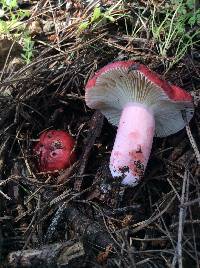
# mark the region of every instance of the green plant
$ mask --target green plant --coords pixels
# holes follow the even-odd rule
[[[27,31],[24,31],[25,29],[24,19],[30,16],[29,12],[25,10],[23,10],[18,7],[17,0],[1,0],[1,11],[2,17],[0,20],[0,34],[9,35],[13,34],[12,35],[15,39],[17,41],[21,41],[23,50],[23,52],[21,55],[26,64],[30,63],[33,57],[34,47],[34,43],[29,35]]]
[[[21,55],[26,64],[29,64],[31,61],[33,57],[34,47],[34,42],[31,38],[31,37],[27,35],[28,36],[24,36],[24,38],[23,43],[24,41],[23,48],[23,53]]]
[[[19,9],[16,0],[1,0],[1,9],[0,7],[2,17],[6,17],[6,20],[2,19],[0,19],[0,33],[5,34],[9,33],[9,32],[23,24],[22,21],[24,18],[29,16],[30,15],[28,11]]]
[[[100,7],[95,7],[92,15],[91,18],[88,19],[84,22],[83,22],[80,24],[78,29],[80,32],[87,29],[88,27],[89,29],[89,26],[99,23],[101,21],[106,19],[112,22],[114,22],[114,20],[115,20],[113,16],[109,15],[108,12],[102,12]]]
[[[17,0],[1,0],[2,8],[5,9],[10,9],[17,8],[18,7]]]
[[[108,21],[111,22],[115,22],[119,17],[126,16],[126,14],[115,13],[115,11],[119,8],[121,3],[122,3],[122,0],[119,0],[115,5],[111,7],[104,11],[98,6],[95,7],[92,14],[83,22],[79,25],[78,31],[81,32],[87,29],[91,26],[95,27],[94,28],[98,27],[101,23]]]
[[[200,30],[194,31],[193,28],[195,25],[200,23],[200,9],[196,9],[194,0],[183,1],[179,0],[171,0],[170,5],[166,5],[164,9],[158,12],[156,5],[151,11],[151,15],[150,19],[151,23],[151,32],[157,48],[158,53],[162,56],[165,65],[167,70],[168,70],[184,56],[188,49],[190,47],[199,42]],[[173,59],[170,61],[166,60],[169,56]]]

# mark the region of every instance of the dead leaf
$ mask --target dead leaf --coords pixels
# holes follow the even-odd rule
[[[101,264],[105,263],[107,260],[111,251],[112,251],[112,246],[111,244],[107,246],[105,250],[105,251],[99,253],[96,259],[97,259],[97,262]]]

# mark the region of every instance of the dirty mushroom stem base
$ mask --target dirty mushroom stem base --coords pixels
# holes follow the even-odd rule
[[[153,111],[144,104],[134,103],[128,103],[124,108],[122,112],[114,145],[110,160],[110,169],[113,177],[117,178],[121,181],[123,185],[131,186],[135,186],[143,176],[149,157],[151,150],[155,128],[155,121]]]

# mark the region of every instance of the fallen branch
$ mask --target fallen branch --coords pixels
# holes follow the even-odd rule
[[[93,115],[90,122],[90,129],[89,129],[87,138],[85,144],[84,148],[83,153],[80,159],[80,165],[79,170],[77,176],[82,176],[85,170],[91,150],[94,145],[96,138],[100,135],[102,128],[104,116],[98,111],[96,111]],[[74,183],[74,188],[76,191],[80,191],[80,190],[82,183],[83,178],[81,177],[79,178],[77,178],[75,184]]]
[[[51,224],[48,229],[46,237],[46,241],[52,237],[58,226],[60,222],[63,226],[64,222],[68,226],[73,229],[74,233],[75,233],[80,237],[82,238],[83,243],[85,250],[86,248],[87,253],[93,252],[97,252],[98,253],[101,251],[105,250],[108,246],[113,245],[113,241],[109,234],[104,226],[97,222],[87,217],[77,209],[72,206],[69,206],[65,207],[66,204],[63,204],[58,211],[55,216]],[[61,218],[62,219],[62,223],[61,222]]]
[[[69,265],[70,268],[72,263],[78,267],[79,267],[85,254],[82,243],[75,241],[70,241],[62,243],[56,243],[44,246],[38,249],[23,250],[12,252],[8,255],[8,262],[9,266],[14,268],[17,267],[24,267],[28,268],[29,267],[33,268],[51,267],[63,267],[63,265]]]

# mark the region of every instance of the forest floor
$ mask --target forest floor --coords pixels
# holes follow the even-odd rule
[[[200,155],[199,151],[200,137],[200,7],[198,1],[182,1],[178,0],[160,1],[138,1],[109,0],[83,1],[76,0],[62,1],[47,0],[31,1],[1,1],[0,10],[0,176],[0,267],[142,267],[146,268],[155,267],[200,267]],[[144,178],[136,187],[123,189],[115,185],[108,167],[109,159],[117,130],[97,111],[92,110],[87,107],[84,100],[84,88],[87,81],[98,69],[110,62],[131,59],[144,64],[157,73],[164,79],[187,90],[194,97],[195,113],[189,125],[178,133],[165,138],[154,138],[153,147]],[[46,129],[65,129],[76,139],[77,162],[71,167],[59,173],[57,177],[49,173],[39,173],[36,168],[32,149],[40,133]]]

